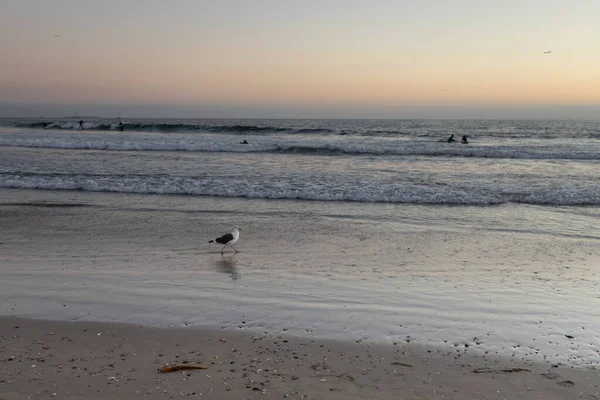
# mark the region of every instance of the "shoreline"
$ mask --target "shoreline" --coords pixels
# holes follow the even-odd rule
[[[0,192],[0,218],[3,228],[0,241],[3,264],[0,273],[0,315],[61,320],[135,323],[152,326],[268,332],[274,335],[283,333],[311,339],[333,339],[388,344],[408,341],[417,345],[460,348],[554,364],[599,366],[598,318],[598,254],[592,215],[577,210],[568,212],[517,206],[486,209],[469,208],[458,214],[447,208],[400,207],[315,203],[291,206],[289,202],[205,199],[78,192],[56,193],[17,190]],[[232,223],[242,223],[243,232],[238,254],[223,256],[206,242],[230,228]],[[9,206],[5,204],[52,201],[62,206],[54,207]],[[590,238],[581,238],[581,232],[589,232]],[[380,237],[392,237],[396,240],[380,241]]]
[[[315,398],[338,399],[356,398],[433,399],[600,399],[600,371],[595,367],[580,368],[541,364],[516,358],[473,354],[466,349],[450,350],[413,344],[391,345],[377,345],[279,335],[256,334],[193,328],[157,328],[116,323],[92,322],[67,322],[0,317],[0,357],[2,361],[0,389],[3,399],[49,398],[74,399],[142,398],[157,399],[188,397],[230,399],[304,399]],[[177,372],[162,374],[156,370],[166,365],[196,363],[206,366],[206,370]]]

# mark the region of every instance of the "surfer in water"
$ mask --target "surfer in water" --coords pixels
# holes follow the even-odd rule
[[[84,124],[83,120],[80,120],[79,123],[79,129],[82,130],[84,129],[84,125],[82,124]]]
[[[448,139],[447,142],[450,143],[455,142],[454,135],[453,133]]]
[[[119,132],[120,130],[121,132],[124,131],[124,125],[122,121],[120,121],[118,125]]]
[[[466,135],[463,135],[461,141],[462,144],[467,144],[469,143]]]
[[[240,144],[248,144],[247,140],[242,140],[244,141],[240,142]]]

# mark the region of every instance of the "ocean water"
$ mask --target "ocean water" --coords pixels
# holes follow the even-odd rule
[[[557,205],[600,205],[600,121],[450,121],[338,120],[125,120],[124,132],[118,131],[115,121],[99,119],[85,122],[85,131],[78,130],[78,122],[67,120],[47,120],[46,130],[39,120],[0,120],[0,188],[64,189],[107,192],[202,195],[235,197],[426,204],[484,205],[510,203]],[[445,142],[452,133],[458,140],[466,134],[471,142],[467,145]]]
[[[89,120],[81,132],[76,121],[48,121],[45,129],[38,120],[0,120],[0,314],[42,318],[130,322],[162,326],[206,327],[377,342],[417,343],[571,365],[600,364],[600,206],[600,121],[484,121],[126,120],[124,133],[111,120]],[[237,254],[219,255],[220,248],[207,241],[228,231],[234,223],[243,227]],[[445,142],[449,135],[469,136],[469,145]]]

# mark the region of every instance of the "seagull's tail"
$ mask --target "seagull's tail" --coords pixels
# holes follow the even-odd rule
[[[215,240],[211,240],[207,243],[213,243],[214,241]]]

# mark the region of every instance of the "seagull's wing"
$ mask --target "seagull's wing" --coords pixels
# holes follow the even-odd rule
[[[232,240],[233,240],[233,235],[232,233],[228,233],[214,240],[216,241],[216,242],[221,244],[225,244]]]

